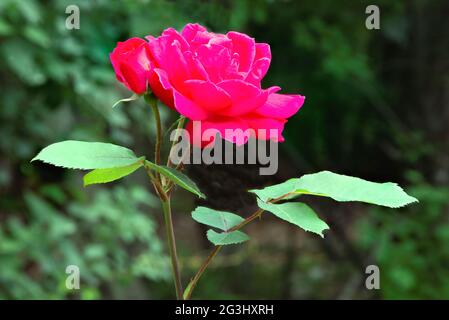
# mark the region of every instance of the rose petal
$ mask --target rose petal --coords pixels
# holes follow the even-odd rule
[[[250,116],[245,118],[250,127],[255,131],[257,140],[258,139],[266,140],[270,139],[277,142],[283,142],[284,140],[282,133],[285,123],[288,121],[284,119],[265,118],[265,117]]]
[[[174,105],[177,111],[182,115],[192,120],[203,120],[208,117],[208,113],[201,107],[185,96],[176,90],[172,89],[173,91]]]
[[[205,31],[199,31],[195,36],[190,43],[191,47],[193,48],[197,48],[198,46],[210,44],[210,42],[215,36],[215,34],[211,32]]]
[[[206,110],[212,112],[226,108],[230,107],[231,103],[232,103],[231,99],[225,90],[221,89],[211,82],[199,80],[189,80],[185,82],[184,87],[189,96],[194,103]]]
[[[119,68],[123,78],[123,82],[126,87],[137,94],[141,94],[145,92],[147,87],[147,76],[148,72],[140,69],[136,69],[132,63],[128,62],[120,62]]]
[[[270,60],[267,58],[262,58],[260,59],[255,61],[252,66],[250,71],[247,76],[245,80],[255,85],[260,86],[260,84],[263,78],[266,74],[269,68],[270,64]]]
[[[184,56],[188,65],[192,79],[209,80],[209,76],[206,71],[204,67],[201,63],[194,55],[191,51],[186,51],[185,53],[184,51]]]
[[[150,73],[149,82],[151,89],[155,96],[159,98],[163,103],[171,108],[174,108],[174,102],[172,90],[172,86],[168,80],[167,76],[164,70],[157,68],[152,68]]]
[[[214,35],[209,39],[208,44],[211,45],[218,45],[226,47],[229,49],[231,49],[233,48],[233,44],[231,39],[229,39],[226,35],[220,34],[208,33]]]
[[[195,37],[198,32],[201,32],[206,31],[206,28],[196,23],[194,24],[190,23],[186,25],[181,32],[182,35],[186,40],[188,42],[192,41]]]
[[[173,28],[168,28],[164,30],[161,36],[166,37],[168,37],[172,42],[176,40],[177,41],[180,43],[180,47],[181,51],[184,51],[189,50],[189,45],[187,41],[178,31]]]
[[[225,47],[218,45],[201,45],[196,49],[197,58],[201,63],[208,75],[210,80],[214,82],[220,82],[226,74],[226,72],[229,67],[231,63],[231,58],[229,50]]]
[[[233,51],[239,54],[240,60],[239,71],[246,72],[250,70],[252,64],[255,57],[256,51],[255,43],[254,39],[242,33],[232,31],[227,33],[227,37],[233,41]]]
[[[260,115],[268,117],[282,118],[286,118],[290,117],[296,113],[300,109],[304,102],[305,97],[300,95],[292,95],[272,93],[268,95],[267,102],[255,111],[255,112]]]
[[[146,44],[146,41],[140,38],[135,37],[127,40],[123,42],[118,42],[116,47],[112,52],[110,55],[111,61],[113,65],[117,60],[120,56],[128,53],[141,46]]]
[[[131,38],[123,42],[118,42],[116,47],[110,55],[110,58],[117,80],[123,83],[127,88],[136,93],[139,94],[143,93],[146,89],[148,73],[150,66],[147,43],[145,40],[138,38]]]
[[[186,126],[186,130],[190,133],[191,142],[194,146],[203,148],[206,146],[214,146],[210,142],[214,142],[217,134],[223,139],[236,144],[237,145],[242,145],[246,143],[251,134],[251,132],[247,122],[241,119],[228,119],[224,118],[213,121],[209,120],[201,121],[195,121],[194,124],[191,120]],[[196,128],[193,126],[200,126]]]
[[[240,80],[232,79],[234,80],[226,80],[221,82],[216,85],[225,90],[229,95],[232,101],[232,104],[231,108],[224,110],[223,113],[227,116],[237,116],[245,114],[250,112],[258,108],[264,104],[267,98],[268,93],[247,82]]]
[[[180,86],[186,80],[190,78],[189,68],[181,50],[181,43],[174,36],[166,35],[155,39],[149,42],[149,49],[155,62],[155,66],[164,70],[167,74],[169,81],[176,87]]]
[[[265,58],[270,60],[270,62],[272,58],[271,51],[269,44],[263,43],[256,43],[255,45],[256,49],[255,58],[254,60],[256,61],[259,59]]]

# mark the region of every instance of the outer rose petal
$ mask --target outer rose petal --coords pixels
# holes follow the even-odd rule
[[[223,89],[228,93],[232,100],[232,104],[231,108],[222,111],[221,113],[227,116],[237,116],[245,114],[250,112],[258,108],[264,104],[267,98],[267,93],[259,88],[251,84],[241,80],[226,80],[216,85]]]
[[[259,115],[267,117],[282,118],[286,118],[290,117],[296,113],[300,109],[304,102],[305,97],[300,95],[292,95],[272,93],[269,95],[266,103],[255,111]]]
[[[190,99],[185,96],[173,88],[174,105],[177,111],[182,115],[192,120],[202,120],[206,119],[209,115],[208,113]]]
[[[212,146],[211,142],[215,141],[216,134],[220,134],[221,138],[237,145],[241,145],[245,144],[250,136],[250,133],[248,124],[245,120],[239,119],[230,119],[222,118],[224,119],[198,121],[194,124],[191,120],[186,126],[186,130],[190,133],[191,142],[194,146],[203,148],[207,146]],[[200,123],[200,127],[194,127]],[[204,133],[204,142],[202,139]],[[205,133],[206,129],[209,131]]]
[[[155,39],[150,38],[149,47],[156,67],[163,69],[167,74],[169,81],[176,87],[181,86],[184,81],[190,78],[189,68],[181,50],[182,44],[178,41],[176,37],[171,34],[167,34]]]
[[[191,98],[193,102],[205,110],[213,112],[219,110],[226,108],[230,106],[232,102],[230,97],[225,90],[221,89],[211,82],[199,80],[189,80],[184,83],[184,87],[187,95]]]
[[[283,142],[284,140],[282,133],[285,124],[288,120],[282,119],[267,118],[263,117],[252,116],[244,119],[248,122],[251,129],[255,130],[257,140],[258,139],[266,140],[271,139],[277,142]],[[275,130],[275,134],[272,133],[271,130]]]
[[[167,78],[166,72],[161,69],[157,68],[152,68],[150,74],[149,80],[149,84],[154,95],[162,101],[166,105],[174,109],[174,102],[172,90],[172,87]]]

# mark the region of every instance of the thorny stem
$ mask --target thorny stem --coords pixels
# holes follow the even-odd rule
[[[186,291],[184,295],[184,300],[189,300],[191,296],[193,291],[197,284],[199,280],[216,255],[217,255],[220,250],[222,246],[217,244],[208,256],[200,267],[197,272],[188,285]],[[259,209],[252,214],[239,224],[228,230],[230,232],[238,230],[242,228],[257,218],[259,218],[265,210]],[[275,203],[281,200],[289,195],[289,193],[278,198],[270,200],[271,203]]]

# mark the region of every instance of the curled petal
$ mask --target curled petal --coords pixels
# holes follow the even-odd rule
[[[246,82],[247,81],[253,84],[261,86],[260,85],[260,83],[267,72],[269,68],[270,64],[270,60],[267,58],[262,58],[260,59],[255,61],[252,66],[251,69],[246,78]]]
[[[240,60],[239,71],[248,72],[250,69],[254,60],[256,52],[255,42],[254,39],[242,33],[232,31],[227,33],[227,37],[231,39],[233,43],[233,48],[234,52],[238,53]]]
[[[256,43],[256,51],[254,61],[248,74],[245,80],[256,85],[260,87],[260,83],[263,78],[266,74],[269,68],[271,61],[271,53],[270,46],[265,43]]]
[[[180,45],[181,52],[182,51],[190,50],[189,49],[189,45],[187,41],[178,31],[173,28],[169,28],[165,30],[164,30],[162,34],[162,37],[166,37],[172,40],[170,41],[172,42],[176,40]]]
[[[149,84],[153,93],[160,99],[163,103],[171,108],[174,108],[174,103],[172,87],[164,70],[157,68],[152,68],[149,79]]]
[[[290,117],[296,113],[300,109],[304,102],[305,97],[300,95],[293,95],[272,93],[268,95],[267,102],[255,111],[255,112],[261,116],[279,118],[286,118]]]
[[[201,63],[194,55],[191,51],[186,51],[185,53],[184,51],[184,56],[188,65],[192,79],[209,80],[209,76],[206,71],[204,67]]]
[[[206,31],[201,31],[197,33],[190,43],[190,46],[193,48],[197,48],[198,46],[211,44],[210,42],[217,36],[213,33]]]
[[[176,38],[166,35],[155,39],[149,42],[149,49],[154,60],[155,66],[164,70],[167,74],[169,81],[175,86],[181,85],[186,80],[190,78],[189,68],[181,50],[182,45]]]
[[[256,43],[255,47],[256,47],[255,59],[253,60],[257,61],[258,59],[267,58],[270,62],[272,58],[271,51],[269,44],[263,43]]]
[[[201,63],[208,75],[210,80],[214,82],[220,82],[226,74],[227,69],[231,63],[231,58],[229,50],[225,47],[218,45],[201,45],[196,49],[197,58]]]
[[[217,84],[217,86],[225,90],[229,95],[232,101],[232,107],[222,112],[227,116],[237,116],[245,114],[250,112],[258,108],[263,105],[266,101],[268,93],[255,86],[251,84],[241,80],[234,79],[232,80],[226,80]]]
[[[233,44],[231,39],[230,39],[226,36],[222,34],[212,34],[213,36],[209,39],[208,44],[211,45],[219,45],[225,47],[229,48],[227,49],[231,49],[233,48]]]
[[[183,29],[181,33],[184,38],[189,42],[193,40],[198,32],[202,32],[206,31],[206,28],[196,23],[195,24],[189,23]]]

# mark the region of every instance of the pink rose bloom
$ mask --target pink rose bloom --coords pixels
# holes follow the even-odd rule
[[[257,139],[272,139],[276,141],[283,141],[282,132],[287,119],[296,113],[304,102],[304,97],[300,95],[279,94],[280,87],[261,88],[261,81],[267,72],[271,61],[270,45],[263,43],[256,43],[254,39],[244,34],[231,31],[225,35],[208,32],[202,25],[188,23],[180,33],[171,28],[167,29],[157,38],[147,36],[149,55],[145,57],[143,40],[134,38],[120,44],[111,55],[117,78],[133,91],[139,94],[148,80],[152,91],[163,103],[176,110],[182,115],[193,121],[201,121],[201,130],[214,129],[226,140],[225,129],[240,129],[244,131],[252,129]],[[242,139],[234,137],[229,140],[240,145],[248,140],[245,134]],[[192,121],[186,125],[192,136]],[[271,136],[270,129],[277,133]],[[148,63],[150,71],[146,74]],[[194,142],[199,137],[193,137]],[[126,44],[132,40],[132,44]],[[117,55],[118,59],[114,62]]]
[[[145,40],[138,38],[131,38],[123,42],[118,42],[117,46],[110,55],[110,59],[116,75],[117,80],[121,82],[130,90],[137,94],[143,94],[147,89],[148,81],[150,74],[150,62],[148,58],[149,51],[148,50],[148,44]]]

